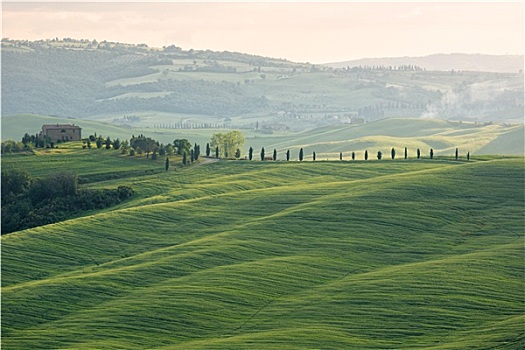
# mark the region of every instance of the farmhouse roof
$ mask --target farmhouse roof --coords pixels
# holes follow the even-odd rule
[[[60,129],[64,128],[73,129],[82,129],[78,126],[73,125],[75,124],[46,124],[42,126],[43,131],[44,130],[53,129]]]

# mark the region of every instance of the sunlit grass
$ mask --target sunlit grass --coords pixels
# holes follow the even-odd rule
[[[358,349],[412,349],[523,348],[524,277],[523,256],[524,158],[504,159],[493,157],[471,162],[442,160],[327,162],[219,162],[175,171],[94,182],[88,186],[131,185],[138,194],[121,206],[76,219],[6,235],[2,239],[2,346],[7,349],[48,348],[259,349],[349,348]],[[133,169],[135,162],[120,163],[101,151],[98,159],[109,157],[108,169]],[[88,164],[72,163],[80,176],[91,171]],[[45,172],[35,156],[24,165]]]

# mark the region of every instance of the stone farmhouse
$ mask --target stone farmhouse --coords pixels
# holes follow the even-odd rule
[[[66,141],[81,141],[81,127],[70,124],[53,124],[51,125],[43,125],[40,134],[43,136],[48,136],[51,142]]]

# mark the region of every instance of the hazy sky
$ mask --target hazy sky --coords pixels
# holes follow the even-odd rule
[[[203,49],[236,51],[303,62],[322,63],[369,57],[419,56],[438,53],[524,54],[524,6],[521,2],[298,2],[59,2],[2,2],[2,37],[31,40],[56,38],[95,39],[131,43],[144,43],[155,48],[173,44],[186,49]]]

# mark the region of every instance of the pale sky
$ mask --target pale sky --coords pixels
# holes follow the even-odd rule
[[[235,51],[303,62],[318,63],[335,62],[361,58],[383,57],[421,56],[437,53],[524,54],[524,2],[311,2],[187,2],[2,2],[2,37],[33,40],[57,38],[94,39],[136,44],[145,43],[152,47],[161,47],[173,44],[184,49],[208,49],[216,51]]]

